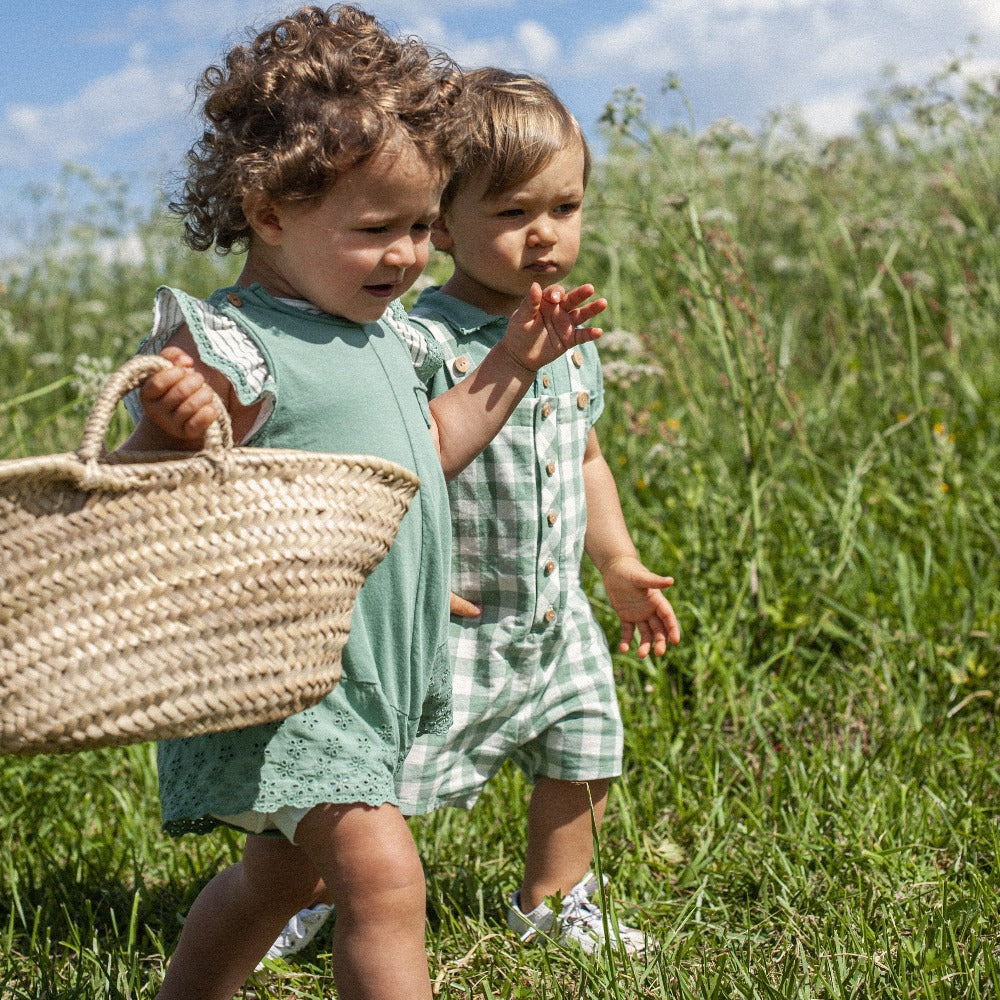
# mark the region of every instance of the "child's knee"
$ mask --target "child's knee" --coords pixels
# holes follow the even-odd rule
[[[349,899],[395,896],[402,904],[423,907],[425,894],[423,869],[417,851],[405,822],[397,809],[389,806],[376,807],[354,806],[314,810],[299,826],[299,841],[308,849],[316,867],[324,877],[337,905],[350,905]]]
[[[340,892],[345,895],[356,896],[362,894],[368,897],[380,895],[397,897],[401,902],[412,901],[414,905],[423,907],[425,898],[425,882],[423,869],[415,848],[403,849],[403,845],[388,843],[374,844],[351,864],[340,866]]]

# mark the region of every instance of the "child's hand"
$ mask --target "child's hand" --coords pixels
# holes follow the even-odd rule
[[[171,439],[188,448],[195,449],[202,447],[206,430],[218,418],[216,395],[200,372],[195,370],[193,359],[178,347],[168,346],[160,352],[163,357],[172,362],[174,367],[154,374],[143,385],[140,391],[140,399],[146,416],[157,428]]]
[[[673,578],[660,576],[651,572],[636,557],[622,556],[612,560],[602,571],[603,582],[611,604],[621,620],[621,639],[618,652],[628,652],[636,630],[639,636],[638,656],[644,659],[651,651],[657,655],[664,655],[668,643],[677,644],[680,640],[680,628],[675,612],[661,590],[674,584]]]
[[[524,368],[536,371],[575,346],[599,338],[603,331],[582,325],[606,309],[607,301],[601,298],[586,302],[594,293],[593,285],[582,285],[568,292],[556,284],[543,290],[536,282],[512,316],[502,343],[510,356]]]

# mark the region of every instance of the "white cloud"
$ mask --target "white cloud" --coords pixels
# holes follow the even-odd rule
[[[842,79],[860,79],[873,70],[877,73],[891,57],[891,51],[886,49],[879,39],[867,33],[844,37],[832,37],[824,43],[808,67],[809,74],[816,78]]]
[[[190,95],[185,85],[151,66],[134,63],[118,72],[93,81],[71,99],[58,105],[46,106],[13,105],[8,107],[5,115],[9,141],[0,148],[0,163],[27,164],[38,158],[50,159],[62,162],[78,159],[98,150],[104,143],[126,134],[143,131],[175,117],[190,102]]]
[[[426,31],[418,31],[419,36],[435,46],[444,49],[458,64],[467,69],[486,65],[497,66],[516,71],[522,71],[545,75],[552,71],[560,58],[561,48],[559,40],[546,28],[537,22],[528,20],[518,23],[507,36],[473,39],[458,35],[450,35],[444,31],[437,34]]]
[[[560,52],[560,46],[556,37],[537,21],[524,21],[519,24],[515,31],[516,40],[525,58],[527,66],[537,72],[542,73],[555,62]]]
[[[768,15],[806,8],[815,8],[818,0],[718,0],[718,7],[725,12],[760,14]],[[821,3],[829,4],[832,0],[820,0]]]
[[[994,50],[1000,41],[1000,3],[995,0],[942,0],[933,4],[916,4],[911,0],[645,0],[640,9],[616,21],[610,13],[605,23],[564,48],[573,60],[567,76],[580,83],[600,78],[608,91],[632,83],[654,100],[667,73],[676,73],[700,121],[730,115],[750,124],[769,112],[794,106],[803,111],[809,123],[824,133],[848,131],[887,67],[894,67],[900,80],[924,83],[941,68],[949,55],[966,53],[969,35],[977,31],[982,38],[973,53]]]
[[[961,0],[960,6],[967,14],[972,22],[972,30],[1000,35],[1000,5],[994,0]]]
[[[675,27],[683,22],[684,6],[694,13],[698,8],[688,0],[681,0],[672,12],[657,6],[612,24],[602,26],[576,41],[573,47],[573,65],[578,75],[591,72],[597,67],[620,66],[634,73],[663,73],[677,68],[684,60],[676,39],[682,32]]]
[[[981,38],[964,62],[966,72],[995,73],[1000,67],[1000,2],[996,0],[751,0],[626,0],[624,7],[599,0],[551,0],[545,5],[509,0],[372,0],[362,5],[395,30],[415,34],[452,55],[462,66],[496,65],[545,75],[587,126],[594,121],[616,88],[636,84],[647,96],[651,114],[676,107],[676,96],[658,96],[666,75],[676,72],[700,124],[728,116],[753,126],[769,112],[796,106],[810,126],[823,134],[846,131],[889,64],[905,82],[925,83],[950,55],[967,56],[969,35]],[[66,100],[24,91],[17,102],[0,106],[0,164],[28,168],[71,160],[103,165],[130,143],[147,154],[151,142],[176,149],[178,158],[196,131],[189,114],[196,76],[249,26],[265,24],[296,6],[279,0],[92,0],[99,25],[80,41],[87,64],[95,66],[93,80]],[[109,69],[108,57],[126,61]]]
[[[822,136],[846,135],[851,132],[865,103],[855,91],[843,91],[824,95],[804,103],[799,108],[802,119],[815,134]]]

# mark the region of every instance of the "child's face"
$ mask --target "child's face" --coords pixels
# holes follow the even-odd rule
[[[367,162],[341,176],[319,200],[305,204],[283,203],[271,206],[273,219],[263,226],[254,225],[258,239],[255,269],[263,286],[273,295],[304,299],[328,313],[359,323],[378,321],[391,300],[407,291],[428,263],[430,227],[438,213],[443,180],[441,168],[426,161],[411,144],[400,142],[377,153]]]
[[[452,252],[456,271],[445,287],[448,293],[493,315],[511,315],[534,281],[546,286],[562,280],[571,271],[579,252],[584,191],[584,151],[578,143],[557,152],[539,174],[499,196],[485,196],[486,179],[474,177],[460,187],[444,216],[434,240],[438,247]]]

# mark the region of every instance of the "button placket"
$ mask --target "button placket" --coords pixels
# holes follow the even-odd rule
[[[537,606],[542,621],[550,626],[559,620],[564,601],[562,569],[573,574],[571,564],[580,554],[583,530],[583,485],[578,480],[588,432],[586,413],[592,401],[583,374],[584,356],[578,349],[563,361],[568,385],[559,384],[564,391],[548,399],[553,408],[543,426],[548,425],[547,451],[539,450],[539,463],[544,462],[544,474],[542,478],[542,547],[539,554],[540,587]]]
[[[536,460],[540,475],[540,536],[536,570],[536,622],[547,629],[556,619],[560,602],[561,580],[559,557],[562,545],[563,529],[560,506],[562,490],[558,474],[559,408],[558,399],[543,397],[538,408],[538,419],[536,423]],[[550,377],[546,374],[541,381],[545,382]]]

